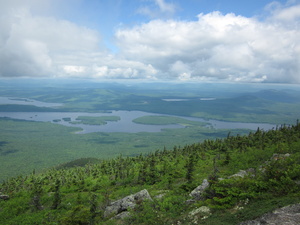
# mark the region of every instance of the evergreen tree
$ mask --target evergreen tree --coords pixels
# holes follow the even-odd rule
[[[92,194],[90,201],[90,214],[91,216],[90,221],[90,225],[94,225],[95,223],[95,219],[97,215],[97,196],[96,194]]]
[[[147,175],[147,183],[150,184],[156,184],[154,183],[158,182],[158,175],[156,167],[156,161],[154,156],[153,154],[150,160],[149,167],[149,171]]]
[[[32,184],[33,182],[32,191],[32,197],[31,199],[32,211],[42,210],[43,208],[43,207],[40,201],[40,198],[42,194],[42,185],[40,181],[38,181],[34,178],[33,177]]]
[[[186,169],[187,167],[186,177],[188,184],[191,184],[193,182],[194,178],[193,174],[195,170],[195,160],[192,154],[190,154],[187,162]]]
[[[59,206],[61,202],[60,186],[60,181],[57,179],[55,183],[54,196],[53,202],[51,208],[53,209],[57,209]]]
[[[146,175],[147,177],[146,173],[147,167],[146,162],[141,162],[142,165],[140,165],[140,168],[138,176],[138,184],[144,184],[146,181]]]

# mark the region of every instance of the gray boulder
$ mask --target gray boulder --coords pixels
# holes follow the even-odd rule
[[[128,217],[130,217],[130,212],[129,211],[125,211],[123,212],[122,212],[111,218],[110,220],[122,220]]]
[[[299,225],[300,223],[300,204],[293,204],[295,205],[290,205],[276,210],[270,213],[265,214],[259,218],[254,220],[246,221],[239,224],[240,225]]]
[[[7,195],[0,195],[0,199],[4,200],[8,200],[9,198],[9,196]]]
[[[248,176],[255,177],[256,172],[254,168],[250,168],[246,170],[241,170],[237,173],[230,176],[227,178],[235,178],[233,177],[238,178],[245,178],[243,177]]]
[[[276,160],[285,159],[291,156],[292,155],[288,153],[284,154],[280,154],[274,153],[271,158],[271,160],[276,161]]]
[[[209,183],[207,179],[204,179],[201,185],[200,185],[193,190],[190,194],[190,196],[194,198],[196,200],[202,200],[203,198],[203,196],[202,196],[206,188],[207,189],[209,187]]]
[[[239,177],[243,178],[244,177],[249,174],[246,172],[248,171],[242,170],[239,171],[239,172],[228,177],[228,178]]]
[[[146,189],[143,190],[135,194],[127,196],[122,199],[112,202],[111,204],[107,206],[104,212],[104,217],[108,217],[113,215],[117,215],[127,211],[130,209],[133,209],[138,204],[145,200],[153,200]],[[128,216],[127,212],[126,214],[123,213],[123,215],[124,215]]]

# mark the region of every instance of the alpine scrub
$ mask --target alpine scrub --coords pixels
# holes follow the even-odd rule
[[[260,130],[244,135],[233,136],[229,134],[225,139],[208,140],[183,147],[177,146],[170,150],[165,148],[146,155],[141,155],[133,157],[118,157],[106,160],[98,159],[79,159],[72,162],[55,167],[40,173],[33,172],[25,176],[18,176],[7,180],[0,184],[0,195],[9,197],[0,201],[0,224],[6,225],[19,224],[176,224],[192,224],[200,220],[204,224],[236,224],[242,221],[256,218],[264,213],[277,207],[300,202],[300,124],[291,126],[281,126],[269,131]],[[138,192],[144,189],[148,190],[153,200],[137,201],[135,207],[123,209],[130,215],[125,218],[119,218],[114,215],[103,216],[108,205],[117,200]],[[204,191],[202,200],[191,200],[190,192],[201,184],[204,179],[208,180],[210,186]]]

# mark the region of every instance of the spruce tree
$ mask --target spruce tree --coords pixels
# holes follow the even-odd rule
[[[90,223],[91,225],[95,224],[95,219],[97,215],[97,196],[96,194],[92,194],[90,201],[90,213],[91,217],[90,218]]]
[[[35,179],[32,180],[33,184],[32,189],[32,193],[31,204],[33,208],[32,209],[33,211],[42,210],[43,208],[42,204],[40,203],[40,199],[42,192],[42,186],[40,182]]]
[[[60,187],[60,181],[57,179],[55,183],[54,197],[53,202],[51,208],[53,209],[57,209],[59,206],[61,202]]]
[[[192,154],[190,154],[187,162],[186,169],[187,167],[186,178],[189,184],[191,184],[193,181],[193,173],[195,170],[195,160]]]

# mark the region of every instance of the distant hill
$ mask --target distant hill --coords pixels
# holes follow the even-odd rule
[[[266,89],[268,90],[263,90],[253,94],[253,96],[259,97],[260,98],[277,102],[292,103],[300,102],[300,96],[297,96],[287,92],[280,90],[270,89]]]

